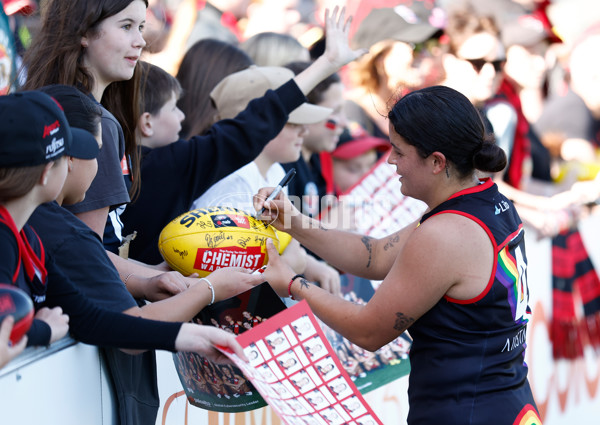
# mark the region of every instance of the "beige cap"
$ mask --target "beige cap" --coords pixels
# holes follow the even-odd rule
[[[244,110],[250,101],[256,98],[261,97],[270,89],[276,89],[293,78],[294,74],[291,70],[281,67],[260,67],[253,65],[246,69],[232,74],[226,77],[211,91],[210,96],[214,102],[220,118],[225,119],[233,118],[239,113]],[[288,122],[294,124],[310,124],[324,121],[334,110],[308,103],[304,103],[289,114]]]

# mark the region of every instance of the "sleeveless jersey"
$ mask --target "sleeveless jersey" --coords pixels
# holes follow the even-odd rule
[[[541,424],[527,378],[527,367],[524,362],[526,329],[531,313],[528,303],[529,295],[526,275],[527,261],[525,252],[523,226],[513,204],[499,192],[497,186],[489,179],[484,179],[480,185],[457,193],[424,216],[421,223],[433,216],[446,213],[458,214],[473,220],[482,227],[490,238],[494,251],[493,269],[486,287],[476,299],[458,300],[446,296],[408,329],[414,341],[410,351],[411,371],[409,378],[409,410],[408,421],[409,425],[440,423],[447,425],[459,424],[486,425]]]

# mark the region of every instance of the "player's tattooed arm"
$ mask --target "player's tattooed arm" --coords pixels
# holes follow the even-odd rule
[[[397,233],[396,235],[391,235],[386,242],[383,248],[384,250],[385,251],[386,251],[394,247],[395,244],[399,241],[400,237]]]
[[[412,325],[413,324],[415,320],[411,317],[407,316],[401,312],[397,312],[394,327],[395,330],[402,332]]]
[[[372,259],[372,255],[373,245],[372,247],[373,238],[366,236],[361,237],[361,241],[365,246],[366,249],[368,253],[368,261],[366,267],[366,268],[370,268]]]
[[[309,281],[305,278],[300,278],[300,283],[301,289],[307,289],[309,286]]]

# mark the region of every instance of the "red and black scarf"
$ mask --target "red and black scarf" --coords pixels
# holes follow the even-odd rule
[[[507,183],[516,188],[521,188],[524,172],[524,164],[528,161],[531,156],[531,143],[528,135],[530,126],[522,111],[521,101],[515,88],[505,77],[502,81],[497,93],[493,100],[488,103],[490,105],[499,100],[503,99],[513,106],[517,116],[517,120],[511,152],[504,179]]]
[[[553,344],[553,355],[555,359],[563,358],[572,359],[583,356],[583,348],[588,344],[597,349],[600,349],[600,281],[588,254],[578,229],[571,229],[562,232],[552,240],[552,268],[553,300],[553,314],[550,333]]]

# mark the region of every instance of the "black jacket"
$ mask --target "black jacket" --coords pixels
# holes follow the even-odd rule
[[[216,182],[255,159],[267,143],[277,136],[287,122],[289,113],[307,100],[292,79],[274,91],[270,90],[261,98],[253,100],[244,111],[235,118],[220,121],[212,126],[206,134],[194,137],[189,140],[182,140],[160,148],[142,148],[141,181],[141,190],[139,196],[127,206],[121,217],[124,224],[124,236],[137,230],[137,238],[130,244],[129,254],[131,258],[150,264],[156,264],[163,261],[158,249],[158,237],[165,225],[178,216],[188,211],[192,202]]]

